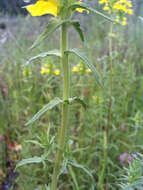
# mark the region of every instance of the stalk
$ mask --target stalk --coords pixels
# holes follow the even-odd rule
[[[112,53],[112,36],[110,36],[109,45],[109,49],[110,63],[110,99],[108,109],[108,131],[111,123],[112,117],[111,109],[112,107],[112,98],[113,84],[113,68]],[[111,23],[110,26],[110,35],[112,35],[113,29],[113,23]]]
[[[62,107],[62,116],[61,127],[59,131],[58,148],[57,155],[56,157],[54,169],[52,179],[51,190],[56,190],[58,180],[58,176],[60,168],[60,167],[62,160],[63,153],[65,145],[65,140],[66,132],[68,117],[68,104],[64,104],[63,102]],[[67,25],[65,24],[63,24],[61,30],[61,46],[62,60],[63,78],[63,100],[67,100],[69,97],[69,70],[68,61],[68,57],[67,53],[65,56],[64,51],[68,49],[67,48],[68,44],[66,43],[68,42],[67,35]]]

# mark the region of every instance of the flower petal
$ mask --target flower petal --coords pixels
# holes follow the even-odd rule
[[[76,11],[80,13],[83,13],[85,11],[88,15],[89,13],[89,11],[85,9],[81,8],[76,8]]]
[[[33,16],[41,16],[47,14],[51,14],[55,16],[55,17],[57,16],[59,3],[55,0],[39,0],[35,3],[37,4],[32,5],[28,5],[26,8],[30,13]]]

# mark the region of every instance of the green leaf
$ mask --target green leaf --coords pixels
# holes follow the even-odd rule
[[[49,186],[45,185],[46,190],[50,190],[50,184],[47,185]]]
[[[67,100],[61,100],[61,99],[57,97],[52,100],[40,110],[34,115],[32,119],[25,124],[26,126],[30,124],[31,124],[37,120],[46,112],[56,106],[61,103],[65,103],[70,104],[75,101],[76,101],[81,104],[85,109],[86,107],[86,105],[83,100],[77,97],[71,98],[70,98]],[[40,145],[37,141],[28,141],[26,142],[30,142],[35,144]]]
[[[32,119],[25,124],[26,126],[34,122],[38,119],[41,117],[39,116],[41,116],[46,112],[54,107],[58,105],[58,104],[64,102],[62,100],[58,98],[55,98],[52,100],[39,111],[34,115]]]
[[[43,164],[44,159],[43,161],[43,157],[35,157],[31,158],[21,160],[18,164],[17,164],[15,169],[18,169],[16,168],[20,167],[24,165],[37,163],[41,163],[42,162]]]
[[[86,105],[84,101],[81,99],[77,97],[72,97],[74,98],[69,98],[68,100],[64,100],[65,103],[70,104],[71,104],[76,101],[76,102],[80,103],[86,110]]]
[[[92,71],[94,74],[96,78],[96,80],[98,83],[98,84],[102,85],[102,82],[101,82],[98,74],[95,67],[94,66],[88,59],[85,55],[81,50],[82,49],[73,48],[75,49],[66,50],[65,53],[73,53],[82,59],[85,63]]]
[[[68,163],[69,164],[77,168],[80,168],[81,169],[88,175],[93,179],[93,177],[91,173],[85,168],[83,168],[85,167],[71,160],[69,160]]]
[[[70,174],[72,178],[75,185],[76,190],[79,190],[79,186],[77,180],[76,181],[76,176],[73,170],[72,171],[72,167],[70,165],[68,166]]]
[[[101,16],[108,20],[112,22],[114,22],[116,21],[111,18],[96,10],[90,7],[86,4],[84,3],[82,3],[78,4],[80,3],[75,3],[71,5],[70,4],[69,9],[70,9],[74,10],[78,8],[81,8],[89,11]]]
[[[31,61],[32,61],[38,58],[43,58],[47,56],[54,56],[61,57],[61,54],[59,50],[52,50],[50,51],[41,53],[36,56],[30,58],[26,63],[26,65],[29,65]]]
[[[33,44],[31,48],[31,49],[34,48],[41,43],[41,41],[45,40],[47,38],[58,28],[59,28],[63,21],[55,18],[54,18],[50,20],[48,24],[43,33],[39,35],[35,42]]]
[[[72,21],[71,24],[75,29],[78,33],[82,41],[84,41],[84,37],[81,27],[80,29],[80,25],[79,21]]]
[[[58,175],[58,179],[59,177],[59,176],[63,174],[67,169],[67,167],[68,159],[64,159],[62,163],[62,166]]]
[[[24,142],[31,143],[38,146],[42,148],[44,148],[46,147],[37,141],[35,140],[27,140]]]
[[[84,37],[82,31],[80,27],[80,23],[78,21],[70,20],[72,19],[65,20],[61,20],[54,18],[50,20],[48,24],[43,33],[38,36],[38,37],[31,47],[31,49],[36,47],[38,45],[44,40],[48,38],[53,32],[61,26],[61,25],[66,23],[70,25],[70,24],[73,25],[73,26],[79,34],[82,41],[84,41]]]

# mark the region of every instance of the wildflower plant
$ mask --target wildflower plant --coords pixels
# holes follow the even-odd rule
[[[94,66],[88,59],[84,54],[82,50],[77,48],[71,49],[68,48],[68,27],[71,26],[77,31],[82,41],[84,41],[84,36],[82,30],[81,30],[79,21],[73,19],[72,17],[76,11],[80,13],[86,11],[87,13],[92,12],[101,16],[102,16],[110,21],[113,21],[109,17],[99,12],[85,4],[80,1],[74,0],[38,0],[35,4],[26,6],[26,8],[32,16],[41,16],[47,14],[54,16],[54,18],[50,19],[48,24],[42,33],[38,37],[34,43],[31,48],[35,48],[40,43],[48,38],[56,29],[61,28],[61,39],[60,50],[53,50],[46,52],[41,53],[34,57],[30,58],[26,64],[28,65],[34,60],[38,58],[43,58],[49,56],[55,56],[61,59],[62,70],[63,80],[63,98],[56,98],[52,100],[46,105],[37,113],[34,116],[26,125],[32,124],[34,122],[42,115],[47,111],[60,104],[62,104],[62,110],[61,126],[59,130],[58,138],[58,146],[57,155],[55,160],[55,164],[53,172],[52,180],[50,190],[56,190],[59,175],[64,153],[66,138],[66,131],[67,127],[69,127],[68,123],[68,119],[69,105],[75,102],[79,103],[85,107],[85,104],[80,98],[76,97],[70,98],[69,68],[69,64],[68,59],[69,54],[73,54],[79,57],[89,68],[88,72],[92,71],[95,75],[97,83],[101,85],[101,82]],[[29,159],[21,161],[17,166],[21,166],[28,163],[34,163],[43,162],[43,158],[41,159],[34,158],[29,160]],[[40,72],[44,73],[48,73],[51,71],[45,65]],[[55,69],[55,74],[59,76],[60,71]],[[82,168],[80,165],[72,163],[75,167]],[[88,171],[85,168],[84,171]]]
[[[130,0],[99,0],[99,4],[103,5],[103,10],[107,12],[109,15],[113,15],[115,17],[116,21],[116,23],[121,23],[122,25],[126,25],[127,23],[127,17],[124,15],[131,15],[133,14],[132,3]]]
[[[127,15],[131,15],[133,14],[132,3],[130,0],[98,0],[99,4],[103,6],[103,10],[109,15],[113,18],[114,18],[115,22],[111,22],[110,24],[109,33],[109,75],[110,80],[109,93],[108,113],[107,116],[107,126],[105,130],[104,132],[103,130],[103,136],[106,135],[106,139],[107,148],[109,143],[108,142],[110,138],[109,133],[109,129],[111,129],[113,125],[113,121],[112,123],[113,117],[112,109],[113,105],[113,98],[114,100],[113,93],[113,87],[114,89],[113,82],[113,68],[114,64],[113,59],[115,57],[114,53],[113,44],[113,39],[117,37],[116,33],[115,35],[114,32],[114,25],[116,24],[120,24],[123,26],[127,25]],[[102,171],[99,175],[99,180],[98,185],[99,189],[103,190],[104,188],[103,182],[104,184],[105,170],[106,166],[105,164],[107,160],[107,150],[108,149],[104,148],[104,159],[102,168],[101,172]]]
[[[120,186],[121,190],[141,190],[143,187],[143,178],[142,174],[143,166],[143,155],[139,153],[135,154],[133,154],[132,157],[132,161],[130,162],[129,163],[128,167],[124,168],[125,173],[122,177],[122,179],[121,177],[122,183],[118,186]]]

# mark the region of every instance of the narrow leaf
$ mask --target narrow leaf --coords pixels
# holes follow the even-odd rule
[[[42,148],[45,148],[44,145],[43,145],[37,141],[35,140],[27,140],[24,142],[31,143],[38,146]]]
[[[93,179],[93,177],[91,173],[85,168],[81,165],[73,161],[69,160],[68,163],[73,166],[77,168],[80,168],[81,169]]]
[[[54,56],[61,57],[61,54],[59,50],[52,50],[50,51],[41,53],[36,56],[30,58],[26,63],[26,65],[29,65],[31,62],[32,61],[38,58],[43,58],[47,56]]]
[[[50,184],[47,185],[49,186],[45,185],[46,190],[50,190]]]
[[[72,24],[72,25],[78,33],[82,41],[84,41],[84,36],[81,28],[80,27],[80,23],[78,21],[74,21],[70,23]]]
[[[55,19],[51,19],[49,22],[49,23],[42,34],[41,33],[33,44],[31,48],[31,49],[36,47],[38,45],[44,40],[48,38],[51,34],[63,24],[73,25],[74,29],[75,28],[79,35],[82,41],[84,41],[84,38],[82,30],[81,30],[79,21],[77,21],[69,19],[65,20],[61,20],[54,18]],[[60,55],[59,54],[58,52],[58,55],[59,56],[62,56]]]
[[[87,66],[91,69],[94,74],[96,78],[96,80],[98,83],[98,84],[102,85],[102,83],[99,78],[99,76],[97,72],[95,67],[94,66],[88,59],[85,55],[81,50],[82,49],[73,48],[75,49],[71,49],[64,52],[67,53],[73,53],[82,59]]]
[[[62,21],[58,19],[54,18],[55,19],[51,19],[48,24],[43,33],[39,35],[35,42],[33,44],[31,48],[31,49],[36,47],[40,42],[41,44],[41,41],[45,40],[47,38],[61,25]]]
[[[103,17],[108,20],[112,22],[114,22],[116,21],[111,18],[98,11],[97,10],[90,7],[86,4],[84,3],[82,3],[78,4],[80,3],[75,3],[71,5],[70,4],[69,9],[70,9],[74,10],[78,8],[81,8],[92,12]]]
[[[46,105],[39,111],[34,115],[32,119],[25,124],[26,126],[34,122],[38,119],[41,117],[39,116],[41,116],[46,112],[56,106],[60,103],[62,103],[62,100],[58,98],[56,98],[51,101]]]
[[[30,164],[39,163],[43,162],[43,158],[39,157],[35,157],[31,158],[25,159],[22,160],[17,164],[15,169],[17,169],[17,168],[22,166],[25,165]]]
[[[77,97],[72,97],[74,98],[69,98],[69,99],[64,101],[65,103],[70,104],[71,104],[76,101],[76,102],[80,103],[86,110],[86,105],[84,101],[81,99]]]
[[[70,174],[72,178],[75,185],[76,190],[79,190],[79,186],[77,181],[76,176],[73,170],[72,171],[72,167],[70,165],[68,166]]]

